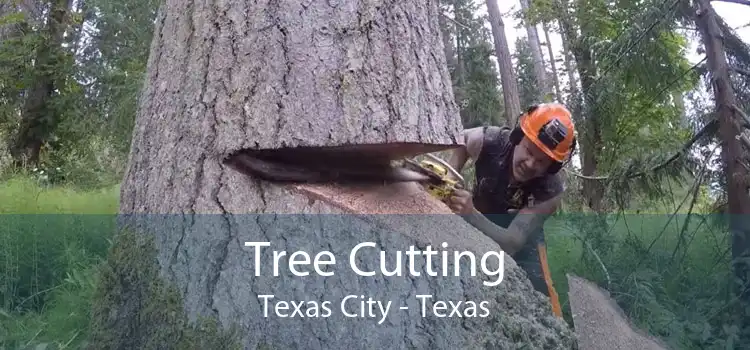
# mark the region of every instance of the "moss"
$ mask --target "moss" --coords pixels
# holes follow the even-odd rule
[[[222,330],[214,318],[203,318],[194,323],[190,323],[183,309],[183,301],[177,289],[160,277],[158,265],[156,261],[156,249],[150,236],[138,235],[124,229],[116,238],[107,259],[102,265],[100,271],[100,281],[92,301],[91,335],[89,349],[228,349],[241,348],[235,326],[230,330]]]

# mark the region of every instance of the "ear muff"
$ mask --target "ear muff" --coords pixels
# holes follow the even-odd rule
[[[513,145],[517,145],[520,143],[524,136],[524,134],[520,126],[515,126],[512,130],[509,136],[509,140]]]
[[[509,136],[510,142],[514,145],[518,145],[524,137],[524,134],[520,126],[520,119],[531,114],[539,108],[538,104],[531,106],[523,113],[516,119],[516,123]]]
[[[547,171],[550,174],[555,174],[561,170],[563,166],[569,162],[576,148],[576,144],[577,140],[575,136],[574,136],[572,140],[572,141],[569,154],[565,162],[555,162],[551,165],[550,166]]]

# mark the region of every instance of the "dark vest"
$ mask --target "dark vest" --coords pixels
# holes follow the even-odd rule
[[[529,204],[532,187],[542,185],[546,177],[539,178],[522,185],[511,186],[510,181],[512,174],[512,157],[514,146],[509,140],[510,129],[506,127],[489,126],[484,128],[484,137],[482,149],[475,163],[475,174],[476,184],[473,191],[474,206],[490,220],[497,225],[507,228],[516,214],[508,214],[508,209],[521,209]],[[532,237],[527,243],[526,247],[516,255],[524,255],[544,238],[541,232]]]

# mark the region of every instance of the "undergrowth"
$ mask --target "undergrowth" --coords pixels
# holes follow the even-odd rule
[[[0,184],[0,263],[0,349],[27,349],[46,344],[48,348],[79,348],[87,338],[90,318],[90,301],[96,282],[96,266],[105,257],[114,228],[114,215],[118,206],[119,186],[95,190],[83,191],[62,187],[47,188],[33,179],[22,177],[14,177]]]
[[[561,214],[547,224],[546,233],[552,276],[559,293],[566,319],[571,322],[566,274],[571,273],[588,279],[605,288],[623,310],[639,328],[662,340],[676,349],[728,349],[738,345],[738,329],[730,317],[736,301],[730,291],[729,255],[730,243],[729,236],[725,228],[717,225],[718,217],[708,214],[677,215],[665,214],[610,214],[604,227],[590,227],[594,215]],[[586,230],[598,230],[595,235]]]

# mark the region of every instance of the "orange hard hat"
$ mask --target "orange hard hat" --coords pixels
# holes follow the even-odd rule
[[[553,159],[558,162],[563,162],[570,153],[575,142],[575,127],[572,119],[572,115],[566,107],[557,103],[550,103],[546,104],[540,104],[531,108],[521,117],[520,126],[526,137]]]

